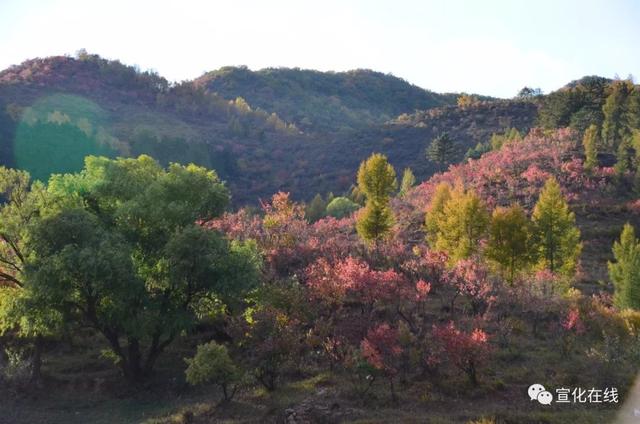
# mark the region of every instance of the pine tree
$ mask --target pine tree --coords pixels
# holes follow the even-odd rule
[[[416,180],[415,176],[410,168],[405,168],[404,170],[399,193],[400,197],[404,197],[415,184]]]
[[[633,89],[633,84],[629,81],[614,81],[611,86],[611,91],[605,102],[603,107],[604,119],[602,129],[602,138],[605,145],[615,150],[625,137],[628,136],[631,129],[629,119],[630,117],[628,109],[629,105],[628,99]]]
[[[456,147],[454,142],[450,137],[448,133],[444,132],[434,139],[428,147],[426,152],[427,158],[439,165],[439,170],[442,171],[446,165],[454,159],[456,152]]]
[[[394,222],[393,213],[390,206],[390,197],[397,187],[396,172],[388,162],[386,156],[379,154],[373,154],[360,165],[357,178],[359,191],[366,196],[366,205],[357,218],[356,229],[361,238],[369,242],[377,243],[382,239],[387,236]]]
[[[523,208],[517,204],[506,208],[500,207],[495,209],[492,215],[489,232],[489,239],[486,253],[487,257],[497,263],[508,281],[512,283],[514,280],[517,272],[524,268],[530,262],[531,256],[531,236],[530,223]]]
[[[568,205],[561,192],[560,187],[556,179],[552,177],[547,180],[533,211],[532,218],[538,257],[538,265],[542,268],[569,276],[573,274],[579,256],[581,251],[580,232],[575,224],[575,215],[570,210]]]
[[[628,223],[623,228],[619,241],[614,242],[613,251],[615,262],[608,262],[609,276],[615,287],[614,302],[618,308],[627,308],[640,309],[640,245],[636,237],[634,228]]]
[[[598,152],[598,128],[595,124],[591,124],[587,129],[584,134],[583,139],[583,144],[585,155],[585,159],[584,168],[589,171],[598,166],[598,160],[597,156]]]
[[[440,225],[437,235],[436,249],[448,252],[452,262],[469,257],[479,252],[481,239],[486,235],[489,221],[489,215],[485,204],[474,191],[466,191],[462,184],[458,184],[451,193],[451,198],[445,203],[443,213],[444,218]]]
[[[425,227],[427,240],[432,247],[434,247],[436,243],[439,230],[446,218],[444,211],[445,204],[451,199],[451,187],[446,183],[440,183],[436,188],[430,202],[425,219]]]

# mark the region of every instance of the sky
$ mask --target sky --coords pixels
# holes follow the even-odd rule
[[[424,88],[439,92],[464,92],[512,98],[522,86],[538,87],[549,92],[585,75],[618,76],[625,78],[630,74],[640,78],[640,0],[396,0],[390,1],[308,0],[182,0],[176,1],[144,0],[0,0],[0,69],[36,57],[73,54],[80,49],[147,70],[153,69],[171,81],[193,79],[208,71],[231,65],[245,65],[252,69],[287,67],[340,71],[365,68],[392,74]]]

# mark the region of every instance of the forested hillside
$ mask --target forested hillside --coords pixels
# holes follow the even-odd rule
[[[433,94],[390,76],[367,71],[327,73],[289,69],[256,71],[225,67],[194,82],[170,83],[158,75],[80,52],[76,58],[56,57],[29,61],[0,73],[0,221],[0,419],[10,422],[305,423],[313,422],[600,423],[611,420],[630,393],[640,361],[640,243],[634,231],[640,224],[640,88],[631,81],[586,77],[547,95],[525,88],[512,100]],[[533,383],[599,389],[602,402],[565,407],[526,389]]]
[[[195,80],[196,85],[201,85],[225,98],[232,100],[239,96],[245,98],[249,103],[274,112],[305,130],[332,132],[364,127],[385,122],[403,113],[408,113],[456,103],[457,94],[438,94],[422,89],[394,76],[368,70],[357,70],[346,72],[322,72],[309,70],[278,68],[252,71],[244,67],[227,67],[210,72]]]
[[[335,73],[283,69],[256,72],[233,68],[210,73],[194,82],[171,84],[159,75],[81,52],[77,57],[55,57],[32,60],[0,72],[0,163],[29,170],[35,178],[45,179],[52,173],[80,170],[86,153],[128,157],[147,153],[166,165],[170,162],[193,163],[215,169],[233,190],[233,205],[254,204],[278,190],[291,191],[296,198],[308,200],[316,193],[343,192],[350,188],[356,165],[374,151],[387,152],[397,166],[414,168],[419,178],[424,178],[440,167],[426,159],[425,150],[433,137],[446,130],[452,133],[458,152],[452,161],[462,158],[467,149],[510,126],[526,132],[534,123],[536,112],[533,102],[479,103],[468,106],[452,106],[457,96],[431,93],[392,76],[366,71]],[[310,126],[308,119],[323,124]],[[271,88],[262,90],[261,83]]]

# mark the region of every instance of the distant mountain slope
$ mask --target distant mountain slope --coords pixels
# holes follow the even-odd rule
[[[309,199],[319,192],[343,192],[354,182],[358,164],[373,152],[386,153],[397,170],[411,166],[419,178],[427,178],[437,167],[424,156],[424,150],[433,137],[446,129],[459,144],[461,152],[507,127],[528,130],[536,119],[535,103],[508,101],[482,102],[468,107],[444,106],[433,109],[423,109],[435,105],[452,103],[455,96],[430,93],[391,76],[369,71],[358,71],[338,74],[291,70],[273,70],[273,76],[266,79],[248,71],[244,73],[260,81],[275,79],[271,97],[260,95],[256,99],[268,99],[282,110],[266,109],[270,104],[235,99],[245,92],[226,93],[232,101],[206,88],[202,81],[171,84],[159,75],[83,53],[76,57],[53,57],[28,61],[0,72],[0,164],[29,170],[36,178],[45,179],[52,173],[80,170],[84,155],[135,156],[147,153],[165,164],[171,162],[194,163],[213,168],[229,183],[235,205],[253,203],[279,190],[290,191],[295,199]],[[306,125],[294,112],[300,107],[323,122],[324,128]],[[282,89],[285,80],[292,81],[290,90]],[[280,74],[295,75],[288,80]],[[403,116],[393,115],[406,110]]]
[[[365,159],[373,152],[385,153],[398,172],[407,167],[411,167],[419,181],[425,179],[438,171],[438,165],[426,158],[426,149],[432,140],[446,130],[457,145],[458,160],[462,160],[465,152],[479,142],[488,140],[491,135],[512,127],[526,133],[534,124],[537,114],[537,105],[531,102],[515,101],[496,101],[494,102],[483,102],[465,108],[450,106],[423,111],[403,116],[384,124],[371,126],[362,130],[336,136],[312,146],[311,161],[309,165],[309,175],[316,179],[314,186],[318,192],[345,189],[355,181],[355,174],[360,162]],[[333,169],[332,179],[327,176],[328,169]],[[332,182],[332,187],[325,183]]]
[[[163,162],[192,162],[215,169],[229,182],[239,201],[249,201],[247,196],[256,189],[245,185],[237,187],[242,178],[265,180],[261,165],[249,166],[256,156],[267,165],[275,160],[270,157],[262,159],[259,155],[263,148],[271,154],[278,153],[277,145],[294,138],[300,139],[299,131],[275,115],[241,102],[230,102],[190,83],[172,84],[154,73],[142,72],[116,61],[108,61],[94,55],[82,55],[77,58],[57,57],[30,60],[0,72],[0,164],[25,168],[39,178],[47,178],[50,173],[80,170],[84,154],[107,154],[114,156],[149,154]],[[275,189],[276,179],[272,175],[267,180],[268,191]]]
[[[247,100],[250,104],[275,112],[284,119],[293,123],[305,130],[313,130],[333,131],[348,128],[362,128],[374,124],[379,124],[402,114],[456,103],[457,94],[438,94],[420,88],[394,76],[368,70],[356,70],[345,72],[324,72],[309,70],[282,68],[271,68],[253,71],[243,67],[225,67],[215,71],[210,72],[195,80],[196,84],[201,85],[227,99],[233,99],[239,96]]]

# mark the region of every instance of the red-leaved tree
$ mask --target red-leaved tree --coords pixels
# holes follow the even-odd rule
[[[449,322],[448,324],[440,326],[434,326],[433,331],[434,342],[438,349],[436,355],[438,362],[448,362],[465,373],[472,385],[476,386],[478,382],[477,376],[478,370],[489,358],[491,348],[488,342],[488,335],[482,330],[477,328],[470,332],[465,332],[457,328],[453,322]],[[429,361],[433,362],[433,358],[428,358]]]
[[[398,332],[387,324],[383,323],[368,331],[366,338],[361,343],[361,351],[363,356],[369,363],[373,367],[381,372],[389,382],[390,393],[393,402],[397,402],[397,395],[395,389],[394,380],[398,372],[399,362],[400,356],[402,352],[398,339]]]

